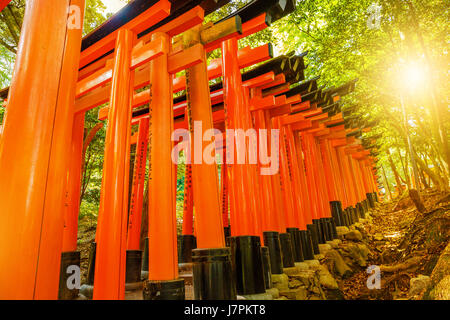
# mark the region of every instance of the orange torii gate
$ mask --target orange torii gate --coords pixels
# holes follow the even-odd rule
[[[0,209],[4,218],[0,228],[0,259],[2,263],[2,272],[0,276],[0,299],[56,299],[58,295],[59,273],[63,238],[64,218],[63,214],[66,167],[70,157],[66,149],[70,144],[72,133],[75,87],[81,43],[81,29],[68,29],[67,12],[71,4],[84,8],[84,0],[60,1],[50,3],[43,0],[30,0],[27,4],[22,30],[21,40],[16,60],[15,72],[9,92],[8,107],[0,143],[0,196],[1,200]],[[33,59],[29,59],[29,53],[33,51]]]
[[[152,94],[153,98],[150,105],[151,113],[151,120],[150,163],[160,169],[156,171],[151,170],[150,179],[150,193],[152,199],[161,199],[163,203],[171,206],[166,210],[175,213],[174,208],[175,201],[173,192],[175,188],[173,184],[174,171],[170,161],[172,152],[171,137],[173,129],[172,84],[172,78],[168,77],[169,84],[167,87],[157,86],[156,83],[160,84],[163,82],[150,79]],[[160,256],[163,252],[169,257],[168,252],[174,252],[173,258],[164,265],[160,259],[155,266],[156,260],[150,260],[149,275],[156,277],[157,286],[161,286],[162,281],[169,281],[167,286],[173,286],[177,275],[176,243],[174,219],[169,216],[163,216],[156,214],[161,208],[157,201],[150,201],[149,220],[153,221],[150,225],[149,234],[161,234],[157,237],[149,237],[149,256]],[[166,47],[167,52],[166,65],[160,65],[151,66],[149,70],[159,70],[163,72],[166,68],[169,75],[174,74],[183,69],[188,67],[188,76],[197,74],[206,76],[205,52],[201,53],[201,46],[205,43],[216,41],[214,37],[217,33],[216,29],[223,31],[229,30],[229,35],[238,32],[239,20],[233,19],[231,23],[227,21],[212,28],[208,27],[197,31],[197,35],[202,36],[201,43],[197,43],[181,50],[177,46],[171,54],[168,39],[162,48]],[[210,204],[216,203],[217,208],[213,208],[207,204],[205,208],[200,207],[203,200],[210,201],[214,197],[199,197],[196,201],[199,207],[196,223],[200,230],[199,234],[206,237],[204,239],[200,237],[199,242],[205,248],[219,248],[224,246],[223,239],[223,230],[218,223],[207,221],[215,218],[220,223],[220,217],[210,213],[215,212],[219,213],[218,193],[216,200]],[[161,48],[160,39],[162,35],[158,37],[156,32],[151,41],[143,45],[152,49],[148,55],[149,49],[144,50],[138,45],[138,49],[134,49],[135,55],[132,59],[131,68],[147,63],[143,59],[149,60],[155,56],[154,60],[161,59],[157,48]],[[108,71],[102,69],[82,80],[78,87],[81,96],[81,92],[88,92],[98,85],[99,80],[103,84],[109,79],[103,77]],[[207,87],[207,81],[203,85],[198,81],[191,81],[197,85],[188,92],[194,96],[199,88]],[[205,172],[197,172],[197,167],[193,166],[193,177],[202,177],[204,185],[205,179]],[[166,110],[171,111],[164,116],[159,114],[163,109],[159,106],[167,104]],[[144,293],[158,291],[162,289],[153,289],[151,281]],[[210,110],[206,104],[195,101],[195,107],[201,107]],[[208,186],[202,186],[211,192],[219,189],[212,185]],[[160,246],[161,241],[173,246],[164,248]],[[167,102],[156,101],[156,97],[160,98],[167,97]],[[184,282],[177,280],[180,288],[184,288]],[[101,261],[100,250],[97,250],[97,260]],[[162,185],[167,185],[168,187],[164,196]],[[194,70],[203,63],[204,68],[198,71]],[[110,106],[109,111],[109,121],[113,112]],[[214,171],[211,180],[217,182]],[[162,170],[165,164],[169,165],[167,171]],[[198,119],[204,123],[207,130],[206,119]],[[210,233],[214,230],[218,230],[217,236]],[[131,125],[131,116],[127,121],[129,128]],[[151,108],[154,103],[159,103],[157,108]],[[138,52],[142,52],[146,57],[138,56]],[[123,132],[119,135],[123,138],[127,133]],[[169,124],[164,132],[164,123]],[[203,217],[207,220],[203,221],[203,226],[199,226],[202,222]],[[212,166],[202,166],[208,170]],[[170,181],[163,183],[162,181],[168,178]],[[98,246],[100,246],[100,240],[97,235]],[[161,159],[162,155],[166,155],[166,159]],[[160,229],[164,226],[172,229]],[[97,261],[96,266],[97,273],[99,269]],[[131,107],[126,111],[131,114]],[[222,33],[222,38],[228,35]],[[134,233],[140,229],[136,227]],[[98,235],[102,234],[99,228]],[[161,151],[167,147],[166,152]],[[199,184],[194,182],[194,187]],[[198,192],[200,196],[204,192]],[[123,164],[128,162],[122,160]],[[217,226],[216,229],[210,226]],[[102,190],[102,195],[106,194]],[[170,220],[160,220],[169,218]],[[169,237],[165,240],[161,238]],[[165,199],[166,194],[169,198]],[[160,71],[158,76],[160,80]]]
[[[257,84],[255,83],[247,82],[249,83],[245,85],[248,86],[254,86]],[[243,27],[244,34],[245,34],[246,26],[249,24],[244,24]],[[259,51],[264,55],[268,55],[264,52],[267,52],[267,49],[263,50],[265,51]],[[256,22],[260,21],[264,21],[264,19],[257,18]],[[100,112],[100,117],[106,113],[103,111]],[[135,121],[137,121],[137,119],[142,119],[142,117],[137,117]],[[191,222],[185,221],[185,223],[189,224]],[[271,48],[266,46],[265,48]],[[261,59],[259,58],[258,58],[256,56],[256,59]],[[220,96],[215,96],[218,97],[214,99],[216,99]],[[253,60],[256,62],[257,62],[257,60]],[[183,107],[183,105],[179,105],[182,107]],[[253,56],[252,59],[255,59]],[[188,229],[192,229],[190,228],[185,228]],[[189,101],[189,97],[188,95],[188,99]],[[252,23],[254,24],[253,21]],[[245,50],[248,51],[250,50]],[[266,81],[268,80],[263,80]],[[262,48],[264,47],[260,47]],[[252,51],[254,51],[253,49]],[[176,108],[175,110],[177,110]],[[183,110],[182,108],[181,110]],[[270,50],[269,51],[270,53]],[[217,103],[217,100],[216,101]],[[195,201],[194,202],[195,204]]]
[[[0,0],[0,12],[12,1],[10,0]]]
[[[125,299],[125,283],[141,281],[140,264],[132,265],[132,258],[141,261],[140,236],[147,151],[150,164],[149,195],[148,279],[144,282],[144,299],[184,299],[184,280],[178,278],[178,264],[182,258],[192,259],[196,299],[235,299],[237,294],[260,294],[271,286],[269,266],[276,275],[304,259],[313,259],[319,244],[336,237],[335,225],[349,225],[363,216],[377,189],[372,159],[356,137],[358,130],[346,129],[335,92],[319,89],[310,82],[301,83],[291,90],[291,85],[303,79],[304,64],[301,57],[289,55],[274,59],[243,74],[240,70],[273,56],[270,45],[238,50],[238,40],[267,26],[269,20],[279,18],[293,10],[293,1],[266,1],[263,11],[255,11],[262,1],[254,1],[223,21],[202,25],[205,12],[221,6],[214,1],[190,1],[188,6],[177,0],[148,1],[138,15],[133,9],[138,1],[130,3],[123,12],[134,12],[127,21],[117,24],[116,16],[82,41],[81,30],[67,29],[67,11],[69,4],[84,7],[84,0],[67,0],[51,7],[42,0],[31,0],[27,6],[23,37],[17,60],[16,72],[9,94],[7,114],[0,143],[0,210],[9,216],[0,228],[1,261],[6,261],[7,278],[0,278],[0,296],[31,299],[55,299],[60,284],[60,299],[72,295],[64,287],[67,265],[79,264],[79,254],[76,250],[84,125],[84,113],[108,101],[110,105],[99,112],[99,119],[108,119],[100,207],[96,236],[93,299]],[[201,139],[206,132],[216,127],[238,130],[280,130],[279,144],[270,144],[272,138],[259,134],[255,149],[250,142],[219,135],[215,139],[227,142],[225,163],[222,167],[220,185],[216,165],[195,161],[186,168],[185,208],[182,241],[177,241],[175,208],[176,178],[172,137],[175,128],[188,128],[192,136],[197,122],[202,122],[200,137],[193,135],[193,149],[206,150],[209,146]],[[252,150],[259,154],[273,155],[280,164],[280,172],[268,176],[261,174],[267,163],[252,161]],[[36,33],[35,28],[42,17],[52,16],[56,15],[44,29],[48,34]],[[207,65],[206,52],[221,48],[222,57]],[[133,175],[129,177],[130,145],[137,144]],[[33,62],[24,57],[38,44],[50,52],[37,52]],[[224,227],[231,227],[230,249],[225,247]],[[209,85],[209,80],[223,76],[222,87]],[[149,102],[148,114],[132,110]],[[172,97],[174,93],[187,89],[186,99]],[[9,258],[18,252],[25,256],[20,262]],[[30,98],[41,94],[40,104],[34,105]],[[131,130],[133,124],[139,124],[139,131],[132,137]],[[187,75],[179,77],[174,76],[184,69]],[[50,74],[43,71],[43,65],[53,70]],[[29,116],[22,118],[24,105]],[[132,180],[131,198],[127,197]],[[227,225],[230,208],[231,226]],[[236,149],[237,155],[229,156]]]

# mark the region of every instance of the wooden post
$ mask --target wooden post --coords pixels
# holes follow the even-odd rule
[[[0,299],[57,299],[64,224],[63,208],[64,204],[65,177],[68,159],[67,147],[70,143],[73,120],[73,100],[81,40],[81,30],[68,29],[68,8],[72,1],[66,0],[51,2],[43,0],[31,0],[26,3],[25,14],[15,68],[8,99],[8,111],[5,119],[0,144],[0,215],[2,219],[0,226],[0,260],[2,264],[0,276]],[[74,2],[83,6],[84,1]]]
[[[128,228],[128,237],[127,250],[140,250],[140,239],[142,216],[143,201],[145,184],[145,177],[148,142],[148,134],[149,126],[148,119],[141,119],[139,122],[139,129],[136,147],[136,159],[135,157],[132,191],[130,204],[130,208]]]
[[[214,128],[213,125],[211,104],[206,59],[206,53],[203,47],[203,52],[200,58],[201,62],[186,70],[188,111],[188,118],[189,128],[192,134],[194,134],[194,127],[196,123],[201,125],[200,137],[193,135],[192,139],[192,150],[200,150],[199,154],[195,154],[191,157],[192,161],[193,198],[196,211],[195,226],[197,238],[197,244],[198,248],[221,248],[225,246],[223,225],[220,207],[219,182],[216,162],[207,164],[203,158],[203,153],[207,144],[202,140],[205,132]],[[195,43],[200,43],[200,27],[189,32],[184,35],[184,43],[185,47],[189,47]],[[215,159],[215,149],[211,152],[210,156]],[[201,158],[197,159],[199,155]]]
[[[176,225],[176,205],[174,181],[174,167],[171,157],[173,146],[171,139],[173,128],[173,113],[172,76],[168,70],[168,51],[166,53],[150,62],[150,78],[152,99],[150,105],[150,160],[151,166],[149,182],[150,188],[149,217],[149,257],[149,279],[155,281],[173,280],[178,278],[177,240]],[[152,38],[162,37],[167,47],[170,48],[170,37],[163,33],[155,33]]]
[[[78,222],[80,205],[81,186],[82,166],[82,159],[84,136],[85,113],[79,113],[75,115],[74,120],[70,153],[69,165],[67,173],[66,196],[66,205],[64,209],[64,215],[65,223],[63,241],[63,252],[71,252],[77,250]]]
[[[126,251],[127,232],[129,169],[130,140],[131,136],[131,91],[133,79],[130,69],[131,63],[131,53],[135,36],[130,30],[120,29],[117,36],[111,90],[109,121],[106,137],[101,199],[96,238],[97,245],[95,269],[94,290],[93,299],[98,300],[124,300],[125,291]]]

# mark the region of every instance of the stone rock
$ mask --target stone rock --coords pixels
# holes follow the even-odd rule
[[[308,270],[310,268],[308,263],[306,262],[308,261],[303,261],[305,262],[295,262],[295,266],[299,271]]]
[[[437,284],[433,290],[434,292],[434,296],[435,300],[450,300],[450,275],[447,275]]]
[[[323,268],[319,273],[319,279],[320,285],[328,289],[333,289],[331,290],[339,289],[338,283],[336,281],[330,273],[326,268]]]
[[[306,300],[307,296],[307,292],[306,287],[299,287],[299,288],[287,290],[284,290],[280,291],[280,296],[283,296],[289,299],[290,300]]]
[[[326,241],[326,244],[328,244],[333,248],[331,249],[336,249],[338,246],[332,241]]]
[[[342,236],[349,232],[349,231],[348,227],[344,226],[337,226],[336,229],[338,236]]]
[[[301,271],[296,267],[290,267],[288,268],[284,268],[283,271],[286,275],[291,276],[299,273]]]
[[[342,242],[342,240],[338,239],[333,239],[331,242],[338,247]]]
[[[349,243],[349,244],[343,247],[340,251],[341,253],[348,265],[357,265],[355,266],[363,267],[367,266],[368,249],[365,245],[361,245],[354,243]]]
[[[363,229],[363,225],[361,221],[361,219],[360,217],[360,221],[355,223],[353,226],[355,229],[359,230]]]
[[[80,287],[79,295],[80,294],[88,298],[88,299],[92,299],[93,297],[93,287],[92,285],[84,284]]]
[[[420,275],[418,277],[410,279],[410,286],[409,295],[412,296],[419,294],[426,289],[431,281],[430,276]]]
[[[304,286],[308,287],[314,282],[315,272],[311,270],[305,270],[293,276],[291,281],[296,280],[300,281]]]
[[[265,293],[256,294],[248,295],[241,296],[245,298],[245,300],[273,300],[273,298],[272,294],[265,292]]]
[[[330,268],[327,268],[334,273],[344,278],[347,278],[351,276],[353,272],[350,268],[345,262],[341,255],[340,255],[338,251],[334,250],[330,250],[325,256],[325,261],[326,265]]]
[[[319,287],[315,285],[313,286],[312,286],[308,289],[315,294],[320,295],[321,293],[320,287]]]
[[[318,244],[320,253],[322,254],[326,254],[328,251],[332,249],[332,247],[328,244]]]
[[[287,275],[285,274],[272,274],[272,281],[274,288],[278,289],[279,290],[287,290],[289,287],[289,279]]]
[[[289,289],[295,289],[301,286],[304,286],[304,284],[300,281],[296,279],[293,279],[289,281]]]
[[[272,288],[270,289],[266,289],[266,293],[267,293],[271,294],[273,299],[278,299],[280,297],[279,290],[276,288]]]
[[[371,253],[369,248],[364,244],[360,243],[362,244],[357,244],[358,247],[361,255],[364,260],[367,260],[369,256],[370,252]]]
[[[319,261],[324,259],[325,258],[324,254],[318,254],[314,255],[315,260],[319,260]]]
[[[305,260],[304,263],[306,263],[308,265],[308,269],[316,269],[320,267],[320,263],[319,260]]]
[[[361,232],[357,230],[352,230],[345,235],[345,239],[353,241],[361,241],[363,238]]]

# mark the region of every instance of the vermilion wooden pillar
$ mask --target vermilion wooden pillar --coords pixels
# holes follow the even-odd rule
[[[348,157],[345,153],[344,148],[346,147],[339,147],[338,150],[338,157],[340,165],[342,169],[344,179],[348,197],[348,202],[347,204],[350,208],[350,206],[354,207],[355,206],[357,202],[356,197],[353,180],[351,171],[349,167]]]
[[[56,299],[58,294],[59,274],[64,222],[63,209],[64,201],[65,178],[68,159],[67,147],[70,143],[73,120],[73,102],[71,98],[74,92],[81,41],[81,30],[68,30],[67,23],[69,0],[50,2],[43,0],[27,0],[20,42],[8,100],[8,111],[5,119],[0,145],[0,216],[2,220],[0,227],[0,299]]]
[[[346,181],[346,177],[344,167],[343,169],[341,158],[340,160],[341,154],[339,148],[346,145],[346,139],[333,139],[331,142],[331,147],[332,157],[336,167],[340,183],[341,196],[340,200],[342,201],[342,206],[344,209],[350,206],[350,192],[347,185],[349,181]]]
[[[223,226],[228,228],[229,224],[229,215],[228,184],[228,173],[227,166],[223,161],[221,168],[221,209],[223,221]]]
[[[297,204],[297,223],[296,227],[302,230],[306,230],[307,220],[305,208],[306,207],[306,203],[302,197],[302,188],[301,175],[300,171],[302,167],[299,162],[299,158],[298,153],[302,150],[297,150],[297,146],[295,142],[294,133],[292,127],[292,125],[288,125],[286,128],[287,141],[290,154],[291,174],[294,190],[293,196],[295,195],[295,200]]]
[[[172,77],[168,70],[168,51],[164,54],[150,62],[150,77],[152,100],[150,104],[150,161],[151,165],[150,176],[150,192],[149,213],[149,257],[159,257],[149,259],[149,280],[158,281],[174,280],[178,278],[177,238],[176,225],[176,199],[174,181],[174,165],[171,158],[173,146],[171,139],[173,128],[173,116]],[[166,48],[170,48],[170,38],[167,34],[157,33],[151,38],[163,37]]]
[[[182,235],[193,235],[193,201],[192,178],[192,167],[190,164],[186,164],[185,169],[185,173],[184,196],[183,216]]]
[[[109,119],[106,137],[101,199],[96,238],[97,245],[95,269],[94,289],[93,298],[97,300],[124,300],[125,290],[126,252],[127,234],[128,199],[130,142],[131,134],[131,91],[133,79],[130,69],[131,63],[131,53],[135,36],[130,30],[120,29],[116,41],[109,114]]]
[[[271,190],[273,194],[273,207],[274,205],[273,213],[271,217],[271,224],[277,229],[274,229],[280,233],[286,233],[286,221],[283,213],[284,213],[286,209],[283,199],[281,187],[281,178],[280,169],[279,167],[278,173],[270,176],[271,180],[272,189]],[[265,122],[265,127],[269,132],[273,129],[278,129],[274,125],[271,119],[269,110],[264,110]],[[278,166],[280,167],[280,152],[272,149],[271,144],[268,144],[270,153],[275,152],[276,157],[276,161],[278,161]],[[278,144],[278,148],[280,148],[279,143]]]
[[[63,241],[63,252],[71,252],[77,250],[77,243],[78,223],[80,204],[81,186],[82,166],[83,158],[82,160],[84,132],[85,113],[79,113],[75,115],[72,136],[72,143],[71,143],[69,164],[67,173],[66,192],[66,205],[64,209],[64,217],[65,221]]]
[[[278,223],[276,217],[276,212],[274,198],[274,194],[272,183],[272,179],[271,175],[265,175],[259,174],[261,197],[262,209],[261,216],[263,216],[262,231],[279,231]],[[257,137],[259,140],[258,153],[261,157],[260,147],[266,148],[267,152],[266,153],[267,155],[271,154],[271,148],[270,137],[271,133],[266,127],[266,121],[265,117],[264,110],[259,110],[254,113],[255,124],[255,128],[259,131],[260,130],[266,130],[267,134],[267,138],[264,141],[262,136]],[[260,165],[259,166],[260,174],[263,167],[259,161]]]
[[[146,162],[147,158],[148,140],[148,134],[149,126],[148,119],[141,119],[139,122],[139,128],[136,146],[136,155],[134,165],[134,173],[131,197],[130,202],[130,211],[129,215],[127,249],[130,250],[140,250],[140,239],[142,215],[145,181]]]
[[[341,175],[341,169],[340,169],[338,161],[337,162],[336,148],[333,147],[333,140],[328,140],[331,164],[335,179],[335,184],[337,195],[337,199],[342,202],[343,207],[345,208],[346,200],[347,196],[345,191],[343,179]]]
[[[313,219],[317,219],[321,218],[321,206],[319,202],[320,200],[318,196],[317,190],[318,186],[315,179],[314,171],[317,170],[317,166],[315,163],[315,158],[314,154],[312,150],[314,141],[312,134],[305,132],[302,135],[302,143],[303,149],[305,153],[305,168],[308,187],[310,194],[312,217]]]
[[[313,153],[315,158],[315,162],[318,169],[314,171],[316,182],[316,184],[319,202],[321,214],[321,217],[330,217],[330,210],[328,198],[328,191],[326,185],[325,173],[322,158],[318,146],[317,139],[314,134],[313,145],[312,143],[313,149]]]
[[[286,223],[286,228],[297,228],[298,224],[298,218],[296,214],[298,211],[298,207],[297,207],[293,184],[291,180],[291,171],[290,164],[291,158],[288,150],[286,128],[279,125],[281,127],[280,142],[280,158],[281,174],[284,196],[286,212],[285,211]],[[277,119],[279,124],[280,120]]]
[[[230,120],[228,129],[240,129],[246,131],[248,128],[249,121],[246,117],[250,117],[248,110],[246,110],[244,93],[242,89],[242,80],[237,55],[238,50],[237,39],[233,38],[222,43],[222,59],[224,83],[224,101],[227,109],[226,113]],[[245,164],[238,164],[234,163],[230,168],[232,172],[232,177],[231,181],[232,185],[232,202],[235,207],[236,223],[231,224],[232,235],[257,235],[259,230],[257,222],[255,209],[252,204],[255,198],[251,182],[251,174]],[[246,144],[240,146],[233,143],[235,150],[232,151],[237,153],[237,149],[241,148],[240,152],[246,152]],[[233,230],[237,223],[239,226],[239,230]]]
[[[320,143],[320,147],[323,161],[323,166],[327,180],[326,186],[328,190],[329,201],[337,201],[339,200],[337,188],[337,182],[335,170],[331,156],[331,152],[328,139],[321,139],[319,143]]]
[[[298,159],[299,174],[300,178],[301,194],[304,209],[305,221],[306,224],[312,224],[312,219],[310,194],[310,189],[309,191],[306,178],[305,165],[304,152],[302,148],[301,139],[299,132],[295,132],[294,136],[297,153]]]
[[[201,150],[201,154],[194,154],[191,158],[193,161],[192,166],[193,197],[195,208],[195,226],[198,248],[220,248],[225,247],[223,223],[220,209],[219,182],[216,162],[207,164],[203,158],[203,152],[209,143],[202,140],[205,132],[214,128],[213,124],[209,85],[206,56],[205,50],[203,50],[201,62],[186,70],[187,87],[188,115],[189,128],[192,134],[192,150]],[[200,43],[200,32],[195,30],[186,34],[186,40],[189,44]],[[196,136],[194,130],[195,122],[201,125],[200,136]],[[211,158],[215,159],[215,148],[210,153]]]

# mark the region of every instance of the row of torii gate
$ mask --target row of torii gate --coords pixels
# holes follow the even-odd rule
[[[8,96],[0,141],[0,299],[53,299],[68,297],[79,291],[66,289],[67,267],[79,263],[80,255],[77,251],[77,236],[85,111],[101,106],[99,120],[108,120],[99,215],[90,276],[94,299],[124,299],[126,283],[141,281],[140,239],[146,164],[148,159],[149,179],[148,237],[144,253],[144,299],[185,299],[185,285],[178,272],[179,263],[193,263],[195,299],[235,299],[237,294],[262,293],[270,284],[270,274],[279,274],[296,262],[314,258],[320,244],[337,237],[336,226],[352,225],[375,203],[377,188],[374,159],[358,138],[367,128],[352,128],[341,112],[340,98],[354,89],[355,80],[339,88],[319,88],[316,78],[305,81],[303,55],[289,54],[274,58],[271,45],[239,49],[238,40],[264,29],[273,22],[293,12],[296,1],[274,0],[255,0],[223,20],[204,24],[204,17],[230,1],[196,0],[131,1],[125,8],[83,39],[80,30],[68,27],[73,5],[83,9],[85,0],[28,0],[14,74]],[[201,136],[210,129],[279,130],[279,139],[273,144],[270,136],[257,136],[257,146],[265,145],[280,163],[276,174],[261,175],[266,163],[231,163],[228,159],[219,171],[216,163],[196,162],[186,165],[182,235],[177,236],[176,203],[176,165],[172,160],[174,130],[184,128],[193,134],[195,121],[201,123]],[[222,145],[210,152],[225,155],[230,147],[247,150],[244,159],[249,160],[249,140],[242,145],[232,140],[229,145],[225,135],[215,134],[215,143]],[[129,175],[131,144],[137,144],[133,177]],[[191,148],[205,150],[210,143],[191,137]],[[208,62],[207,53],[218,49],[222,57]],[[129,199],[129,180],[133,182]],[[139,130],[132,135],[132,126]]]

